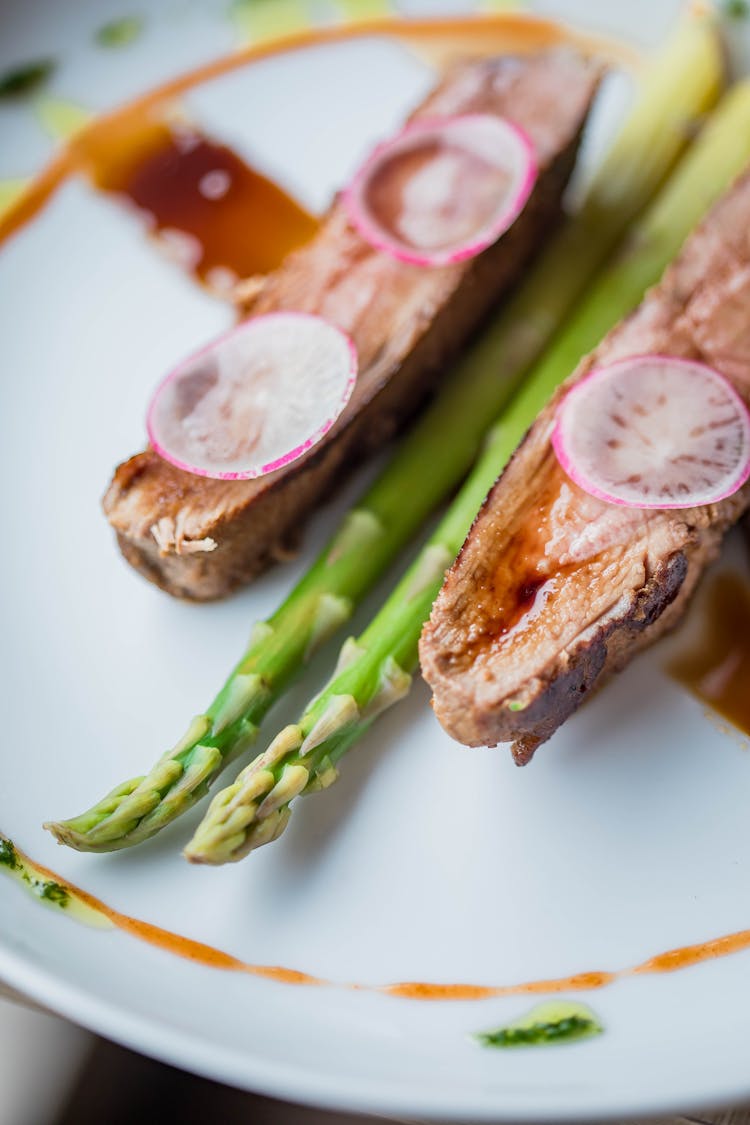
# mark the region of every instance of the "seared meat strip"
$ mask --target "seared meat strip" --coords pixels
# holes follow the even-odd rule
[[[684,510],[640,510],[614,506],[589,496],[570,481],[558,464],[550,443],[556,407],[566,387],[543,410],[487,498],[433,608],[421,640],[422,671],[433,690],[436,715],[450,735],[469,746],[511,741],[515,760],[522,765],[607,675],[623,667],[635,654],[679,620],[705,566],[717,555],[724,534],[750,505],[750,484],[719,504]],[[750,399],[750,171],[717,204],[634,314],[613,330],[567,381],[567,388],[594,367],[632,355],[658,353],[704,360],[727,376],[746,399]]]
[[[351,334],[359,352],[360,372],[355,390],[345,412],[323,440],[297,462],[259,480],[228,482],[198,477],[176,469],[148,449],[119,466],[104,498],[104,511],[116,532],[123,555],[137,570],[172,594],[200,600],[222,597],[258,574],[296,540],[302,524],[343,479],[350,465],[379,448],[420,404],[480,320],[516,278],[558,214],[560,198],[572,168],[582,128],[597,84],[599,68],[567,48],[527,57],[475,61],[454,68],[418,110],[418,117],[483,111],[509,117],[527,131],[535,147],[540,174],[528,204],[509,232],[475,259],[439,268],[422,268],[401,262],[369,246],[349,224],[341,202],[335,201],[315,240],[291,255],[268,279],[249,309],[251,316],[284,309],[319,313]]]

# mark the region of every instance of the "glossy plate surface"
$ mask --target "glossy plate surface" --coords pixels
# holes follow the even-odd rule
[[[77,812],[118,781],[146,768],[211,696],[245,643],[251,623],[279,601],[361,486],[361,476],[313,522],[300,560],[278,568],[227,604],[197,607],[176,603],[142,581],[120,560],[98,502],[115,463],[144,443],[144,407],[161,373],[231,323],[231,311],[155,251],[134,216],[76,179],[66,184],[36,220],[0,250],[0,462],[4,478],[2,692],[5,727],[0,828],[32,856],[124,912],[221,948],[247,961],[289,966],[343,983],[375,985],[417,980],[503,985],[629,967],[663,951],[750,927],[750,834],[747,829],[750,760],[740,735],[728,734],[662,671],[669,651],[662,645],[617,679],[520,772],[505,751],[462,751],[438,728],[421,683],[352,754],[336,787],[298,807],[285,838],[240,865],[219,870],[189,868],[178,854],[200,817],[200,809],[144,848],[107,858],[59,850],[40,822]],[[522,995],[475,1002],[420,1002],[342,988],[299,988],[193,965],[117,932],[88,929],[38,905],[9,880],[0,880],[0,976],[71,1018],[143,1051],[236,1085],[325,1106],[467,1121],[572,1120],[689,1108],[750,1097],[746,1031],[750,988],[750,951],[668,975],[641,975],[577,997],[590,1003],[607,1030],[600,1038],[563,1048],[502,1053],[479,1049],[469,1035],[518,1016],[535,1001]],[[184,99],[191,115],[317,209],[431,84],[430,66],[387,38],[373,35],[272,57],[194,90]],[[60,57],[54,92],[95,110],[107,108],[235,45],[224,2],[158,6],[137,42],[108,55],[92,46],[92,29],[123,12],[113,3],[16,5],[3,4],[2,65],[50,53]],[[646,45],[660,41],[678,6],[670,0],[598,5],[553,0],[538,9]],[[27,104],[0,109],[0,177],[17,177],[38,168],[50,146]],[[269,735],[292,718],[331,664],[330,648],[267,722]],[[590,150],[599,148],[625,88],[614,82],[595,122]],[[385,583],[353,622],[362,626],[384,595]],[[727,552],[744,568],[739,537]]]

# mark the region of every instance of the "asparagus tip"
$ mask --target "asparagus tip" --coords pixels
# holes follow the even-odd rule
[[[64,845],[79,851],[84,851],[91,850],[87,845],[85,834],[83,834],[74,829],[68,822],[63,821],[57,822],[53,821],[43,822],[42,828],[51,833],[59,845]]]
[[[215,861],[211,861],[210,855],[189,845],[183,849],[183,857],[190,863],[194,865],[209,865],[216,866]]]

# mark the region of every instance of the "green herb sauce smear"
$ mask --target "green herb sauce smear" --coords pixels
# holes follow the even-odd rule
[[[136,16],[128,16],[104,24],[95,32],[95,40],[101,47],[112,48],[123,47],[129,45],[139,38],[143,30],[143,20]]]
[[[585,1005],[577,1002],[556,1001],[537,1005],[525,1015],[500,1028],[476,1034],[475,1038],[482,1046],[496,1048],[510,1048],[553,1045],[572,1042],[602,1034],[603,1029],[593,1011]]]
[[[0,99],[19,98],[35,92],[43,86],[51,75],[55,68],[55,62],[51,59],[41,59],[12,67],[0,76]]]
[[[112,925],[107,919],[83,900],[75,891],[53,877],[52,873],[37,865],[16,848],[12,840],[0,833],[0,872],[8,875],[38,901],[44,905],[57,910],[63,910],[69,916],[84,924],[100,928]]]
[[[12,842],[4,837],[0,837],[0,866],[8,867],[12,871],[17,869],[18,865],[18,861],[15,848]]]
[[[38,898],[48,903],[64,909],[70,905],[70,894],[62,885],[52,880],[37,877],[28,864],[20,858],[12,841],[4,837],[0,837],[0,865],[13,875],[32,892]]]

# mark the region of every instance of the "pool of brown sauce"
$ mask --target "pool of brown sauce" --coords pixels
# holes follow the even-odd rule
[[[149,118],[123,122],[121,128],[94,134],[87,145],[80,147],[79,166],[97,188],[134,205],[145,218],[149,230],[171,246],[181,264],[214,289],[228,291],[240,280],[265,274],[277,267],[289,251],[313,237],[319,222],[269,178],[251,167],[229,147],[211,140],[189,122],[177,120],[160,121]]]
[[[669,673],[705,704],[745,734],[750,735],[750,582],[737,573],[725,573],[712,578],[704,596],[696,608],[701,618],[697,639],[691,641],[668,665]]]

